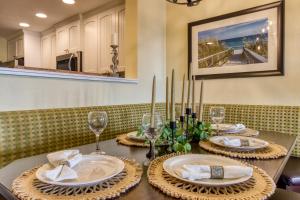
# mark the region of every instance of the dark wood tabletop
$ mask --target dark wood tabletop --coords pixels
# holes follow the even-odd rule
[[[266,140],[272,142],[279,144],[287,148],[288,152],[287,156],[278,159],[260,160],[256,160],[252,159],[246,161],[263,169],[277,182],[288,159],[289,158],[296,141],[296,137],[289,135],[272,132],[261,132],[258,137]],[[5,168],[0,170],[0,182],[4,182],[4,184],[8,187],[7,185],[11,184],[12,180],[18,176],[22,172],[38,164],[46,161],[45,155],[41,155],[18,160],[5,167]],[[121,145],[116,143],[115,139],[100,142],[101,147],[107,154],[116,156],[130,158],[135,160],[142,164],[146,158],[145,156],[148,151],[147,148],[136,147],[132,147]],[[126,199],[130,200],[135,199],[151,200],[164,199],[172,199],[153,187],[148,183],[146,175],[147,171],[145,166],[143,176],[141,182],[137,186],[133,188],[127,193],[122,195],[120,199]],[[94,143],[89,145],[85,145],[77,148],[84,154],[91,153],[95,148]],[[193,144],[192,149],[192,153],[201,153],[205,154],[209,153],[199,147],[198,144]]]
[[[294,136],[272,132],[261,132],[258,137],[265,140],[279,144],[287,148],[288,152],[287,156],[277,159],[261,160],[251,159],[247,159],[246,161],[265,170],[274,180],[276,182],[277,182],[288,159],[289,158],[296,141],[296,137]],[[146,173],[148,168],[144,167],[144,173],[140,184],[134,188],[129,193],[122,195],[121,199],[141,199],[145,200],[168,199],[173,199],[168,197],[150,185],[147,181]],[[101,143],[103,147],[107,153],[120,156],[121,155],[135,159],[142,164],[145,159],[146,159],[145,155],[149,150],[145,148],[133,147],[129,147],[122,145],[116,145],[115,140],[109,140]],[[205,154],[209,153],[199,147],[198,144],[193,144],[192,149],[192,153],[203,153]]]

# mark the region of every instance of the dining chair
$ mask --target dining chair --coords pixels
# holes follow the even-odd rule
[[[278,187],[287,189],[288,190],[289,190],[300,193],[300,158],[292,157],[288,160],[288,161],[282,173],[282,174],[278,183]]]
[[[10,190],[5,187],[5,186],[0,183],[0,200],[18,200],[11,192]]]
[[[282,189],[277,188],[273,196],[268,199],[269,200],[300,200],[300,194],[290,191],[289,191]]]

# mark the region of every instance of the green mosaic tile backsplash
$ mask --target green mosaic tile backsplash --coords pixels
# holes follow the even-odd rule
[[[36,110],[0,112],[0,168],[6,165],[16,159],[73,147],[95,142],[94,141],[94,136],[89,129],[87,123],[87,113],[94,110],[106,111],[108,113],[109,123],[106,129],[102,135],[101,140],[113,139],[116,135],[136,130],[140,124],[143,113],[150,112],[150,104],[132,104],[130,105],[122,105],[74,108]],[[286,134],[298,135],[300,126],[299,121],[300,107],[284,106],[237,105],[223,105],[226,110],[226,114],[225,123],[243,123],[248,127],[261,130],[277,131]],[[300,141],[299,139],[293,152],[293,156],[300,156]],[[209,121],[209,107],[214,105],[205,105],[204,116],[205,121]],[[165,105],[161,103],[157,105],[158,112],[164,114]],[[179,104],[175,110],[179,112]]]

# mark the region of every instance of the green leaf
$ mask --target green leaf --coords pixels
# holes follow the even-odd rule
[[[176,136],[178,136],[183,135],[184,131],[183,129],[179,129],[177,130],[176,131]]]
[[[183,145],[177,142],[176,142],[173,147],[173,149],[177,152],[183,152],[184,150],[184,149]]]
[[[185,153],[190,152],[192,147],[191,147],[190,143],[187,143],[184,145],[184,149]]]
[[[177,137],[176,141],[180,143],[184,143],[186,140],[186,139],[185,135],[181,135]]]

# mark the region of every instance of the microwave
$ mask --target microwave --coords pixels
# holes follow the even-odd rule
[[[62,70],[73,71],[82,72],[82,51],[78,51],[75,53],[69,53],[64,55],[58,56],[56,58],[56,67],[58,70]]]

